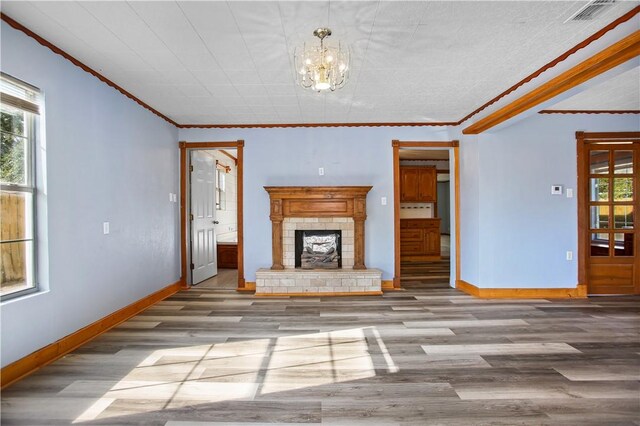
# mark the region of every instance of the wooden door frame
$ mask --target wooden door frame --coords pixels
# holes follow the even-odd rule
[[[188,229],[186,217],[187,212],[187,208],[186,204],[187,200],[188,166],[188,150],[195,150],[217,149],[228,148],[237,149],[237,232],[238,264],[238,274],[237,291],[246,291],[244,273],[243,227],[243,156],[244,140],[236,140],[238,141],[218,142],[192,142],[182,141],[178,142],[180,154],[180,235],[181,261],[181,273],[180,282],[181,290],[187,290],[191,287],[187,282],[187,260],[188,244],[187,233]]]
[[[578,268],[578,289],[581,289],[584,295],[588,295],[589,287],[587,268],[588,264],[589,242],[587,236],[589,229],[588,213],[589,199],[588,174],[586,156],[586,146],[589,141],[599,140],[603,142],[613,142],[617,140],[621,142],[631,139],[640,139],[640,132],[588,132],[576,131],[577,157],[577,189],[576,193],[578,206],[577,210],[578,238],[577,252]],[[636,258],[640,257],[637,252],[640,248],[640,244],[638,244],[638,232],[636,232],[636,240],[634,249],[636,250]],[[634,184],[634,191],[638,191],[640,183],[640,178],[636,177]],[[639,160],[634,157],[634,162]]]
[[[455,249],[456,253],[455,262],[455,267],[456,281],[461,279],[460,276],[460,179],[459,156],[459,141],[455,140],[445,142],[439,141],[406,141],[392,140],[393,154],[393,175],[394,197],[394,274],[393,285],[395,289],[399,289],[401,285],[400,226],[400,163],[399,152],[401,148],[444,148],[448,149],[452,148],[453,158],[449,158],[451,169],[451,161],[454,165],[454,178],[455,182],[454,191]]]

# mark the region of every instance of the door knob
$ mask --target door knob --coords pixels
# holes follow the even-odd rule
[[[219,221],[214,220],[213,223],[214,224],[219,224]]]

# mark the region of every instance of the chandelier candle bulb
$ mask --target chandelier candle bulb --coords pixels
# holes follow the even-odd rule
[[[325,42],[325,38],[333,34],[329,28],[318,28],[312,34],[319,38],[320,42],[319,46],[307,47],[306,42],[301,49],[296,49],[294,53],[294,62],[296,70],[296,79],[298,84],[304,88],[320,92],[329,90],[334,91],[344,86],[348,78],[350,55],[350,51],[339,42],[337,47],[331,45]]]

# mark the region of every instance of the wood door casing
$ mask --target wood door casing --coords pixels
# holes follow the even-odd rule
[[[587,285],[588,294],[640,294],[640,256],[638,252],[640,245],[640,234],[637,223],[640,206],[638,194],[640,169],[640,133],[629,132],[623,133],[589,133],[577,132],[578,145],[579,249],[579,276],[580,282]]]

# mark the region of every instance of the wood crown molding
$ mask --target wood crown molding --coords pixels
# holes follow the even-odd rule
[[[638,6],[615,20],[603,28],[553,60],[498,95],[458,121],[457,125],[461,124],[516,90],[539,76],[544,72],[554,67],[568,58],[580,50],[588,46],[602,37],[606,34],[620,25],[630,20],[640,12],[640,6]]]
[[[539,299],[576,298],[587,298],[586,286],[582,285],[578,285],[574,288],[480,288],[463,280],[456,280],[456,288],[468,294],[479,298],[492,299],[510,298]]]
[[[0,18],[13,28],[22,32],[36,41],[43,46],[48,48],[53,52],[63,57],[84,71],[92,75],[111,87],[115,89],[125,96],[151,112],[174,126],[179,127],[178,123],[174,121],[138,98],[112,81],[83,63],[63,50],[11,18],[0,11]]]
[[[100,319],[85,327],[14,362],[2,368],[0,375],[2,383],[0,388],[4,389],[12,384],[60,358],[93,339],[143,311],[149,307],[179,291],[180,285],[178,281]]]
[[[537,113],[542,114],[640,114],[640,110],[542,110]]]
[[[341,123],[290,123],[268,124],[186,124],[178,125],[179,128],[202,128],[206,129],[217,128],[221,129],[236,128],[295,128],[334,127],[407,127],[452,126],[456,126],[459,122],[361,122],[345,122]]]
[[[178,128],[218,128],[222,129],[235,128],[285,128],[308,127],[400,127],[457,126],[461,124],[525,84],[531,81],[547,70],[552,68],[580,50],[586,47],[620,25],[628,21],[640,12],[640,5],[615,20],[594,34],[545,65],[484,104],[458,121],[446,122],[390,122],[368,123],[300,123],[262,124],[179,124],[153,108],[99,73],[81,62],[61,49],[0,11],[0,18],[16,29],[21,31],[55,53],[60,55],[85,71],[114,88],[140,105]]]
[[[635,57],[640,54],[640,30],[622,39],[582,62],[529,92],[521,97],[476,122],[463,130],[463,134],[479,134],[546,101],[603,73]]]

